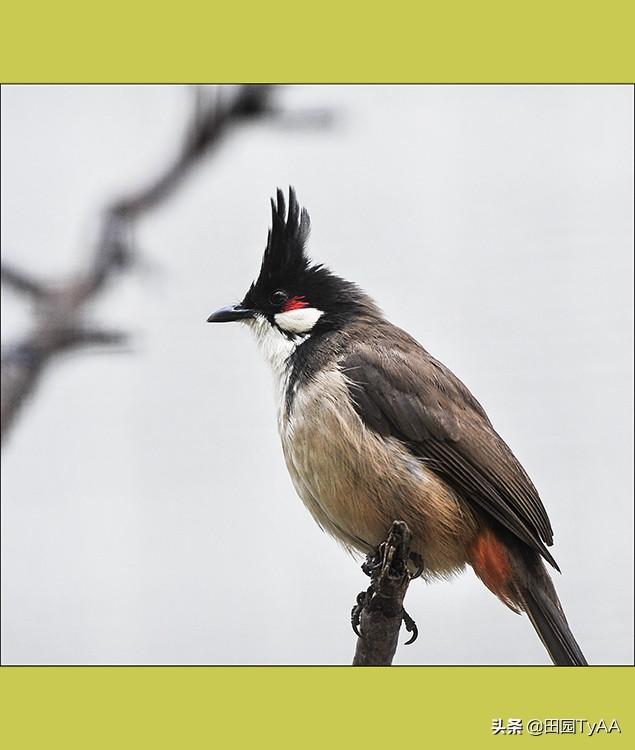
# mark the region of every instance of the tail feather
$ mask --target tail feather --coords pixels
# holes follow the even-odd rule
[[[469,550],[469,560],[475,572],[488,588],[515,612],[525,611],[555,665],[570,666],[586,666],[587,662],[569,627],[552,581],[540,556],[534,551],[504,531],[486,527],[476,537]]]
[[[544,588],[530,585],[518,591],[518,595],[529,618],[555,665],[562,666],[587,666],[587,662],[576,640],[571,631],[557,598],[553,601]]]

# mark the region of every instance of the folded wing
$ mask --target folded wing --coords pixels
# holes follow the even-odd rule
[[[533,484],[507,445],[495,431],[481,406],[457,377],[399,329],[392,329],[400,332],[396,340],[408,338],[408,346],[395,346],[394,335],[380,346],[358,341],[340,361],[340,367],[348,381],[350,394],[358,414],[366,426],[383,436],[392,436],[406,444],[413,453],[454,488],[462,498],[493,518],[540,554],[558,570],[557,564],[545,546],[552,544],[553,534],[546,511]],[[384,356],[387,349],[391,357]]]

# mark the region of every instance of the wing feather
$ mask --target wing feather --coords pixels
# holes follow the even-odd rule
[[[494,518],[516,536],[535,549],[557,569],[557,564],[545,546],[552,545],[553,534],[546,511],[533,484],[510,449],[495,431],[483,409],[462,382],[402,331],[393,328],[399,335],[386,336],[379,347],[376,339],[371,343],[357,341],[339,363],[349,385],[349,391],[357,412],[366,425],[384,437],[392,436],[407,444],[410,450],[447,481],[463,498]]]

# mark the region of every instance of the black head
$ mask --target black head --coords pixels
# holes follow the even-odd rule
[[[283,191],[277,189],[277,201],[271,200],[272,220],[258,278],[250,287],[240,304],[219,310],[208,318],[208,322],[223,322],[235,320],[246,320],[256,317],[266,318],[271,325],[290,335],[298,335],[337,327],[361,312],[378,313],[372,301],[354,284],[334,275],[325,266],[312,264],[306,252],[306,245],[310,230],[310,218],[305,208],[300,209],[293,187],[289,189],[289,205],[287,210]]]

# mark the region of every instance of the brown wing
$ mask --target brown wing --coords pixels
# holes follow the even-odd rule
[[[559,568],[544,545],[551,545],[553,536],[547,513],[533,484],[509,448],[495,431],[481,406],[459,379],[402,331],[390,326],[391,331],[369,343],[358,343],[340,361],[340,366],[349,381],[349,390],[357,412],[366,425],[382,435],[400,439],[435,472],[444,478],[464,499],[480,508],[537,551],[554,567]]]

